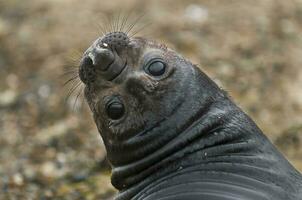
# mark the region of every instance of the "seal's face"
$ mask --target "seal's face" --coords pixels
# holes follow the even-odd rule
[[[142,38],[129,38],[122,32],[114,32],[96,40],[90,48],[84,53],[79,70],[79,75],[82,81],[85,85],[85,97],[93,113],[96,124],[104,140],[107,150],[113,145],[125,143],[135,137],[139,137],[146,134],[155,127],[168,118],[169,114],[182,102],[185,94],[183,84],[187,72],[193,73],[188,67],[183,67],[186,61],[164,46]]]

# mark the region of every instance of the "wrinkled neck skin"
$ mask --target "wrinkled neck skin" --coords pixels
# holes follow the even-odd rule
[[[116,198],[117,200],[138,199],[145,189],[153,185],[164,177],[171,176],[183,173],[192,168],[201,171],[211,171],[212,167],[219,171],[230,173],[241,173],[246,176],[254,176],[255,179],[266,179],[262,181],[272,182],[277,180],[275,179],[271,180],[274,176],[272,168],[281,168],[290,165],[274,148],[253,122],[237,107],[233,103],[221,89],[203,73],[194,67],[192,73],[191,79],[186,81],[187,88],[183,93],[181,98],[174,102],[176,106],[163,121],[160,121],[156,127],[149,130],[144,130],[144,134],[139,134],[120,145],[120,148],[113,153],[112,150],[108,149],[108,157],[112,165],[112,184],[120,191]],[[277,174],[285,185],[290,185],[283,176],[291,176],[291,173]],[[245,165],[250,167],[245,170],[238,170],[238,168],[242,169]],[[265,176],[258,172],[265,172]],[[119,162],[121,158],[125,159]],[[254,169],[255,173],[251,173]],[[241,164],[236,165],[237,162]]]

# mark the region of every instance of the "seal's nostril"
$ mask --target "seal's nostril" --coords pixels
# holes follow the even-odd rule
[[[86,67],[87,66],[92,66],[93,64],[93,59],[92,61],[91,57],[87,56],[85,56],[82,62],[82,65]]]
[[[95,60],[95,55],[91,52],[89,52],[88,57],[91,61],[93,63],[91,64],[95,66],[96,65]]]

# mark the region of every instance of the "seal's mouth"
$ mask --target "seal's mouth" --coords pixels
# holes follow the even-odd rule
[[[120,68],[118,68],[115,74],[112,78],[112,79],[108,80],[110,81],[113,81],[119,77],[120,75],[121,73],[122,75],[123,70],[124,72],[127,67],[127,59],[124,63],[124,65]],[[110,65],[108,68],[109,68],[112,66]]]

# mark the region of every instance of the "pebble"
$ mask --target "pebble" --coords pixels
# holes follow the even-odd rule
[[[186,7],[184,15],[186,19],[187,19],[193,22],[199,23],[203,23],[207,21],[209,16],[208,9],[202,6],[194,4],[190,4],[190,5]]]
[[[40,86],[38,90],[38,95],[39,93],[40,97],[44,98],[48,98],[50,94],[50,90],[51,90],[49,85],[45,85],[47,84]]]
[[[42,174],[46,177],[56,177],[57,173],[56,172],[56,167],[54,163],[52,162],[46,162],[42,165],[41,170]]]
[[[19,173],[17,173],[13,175],[12,180],[14,184],[18,186],[22,186],[24,184],[24,180],[23,176]]]
[[[17,101],[17,95],[16,91],[12,90],[8,89],[10,90],[3,91],[5,92],[0,92],[0,106],[5,107],[7,107],[13,104]]]

